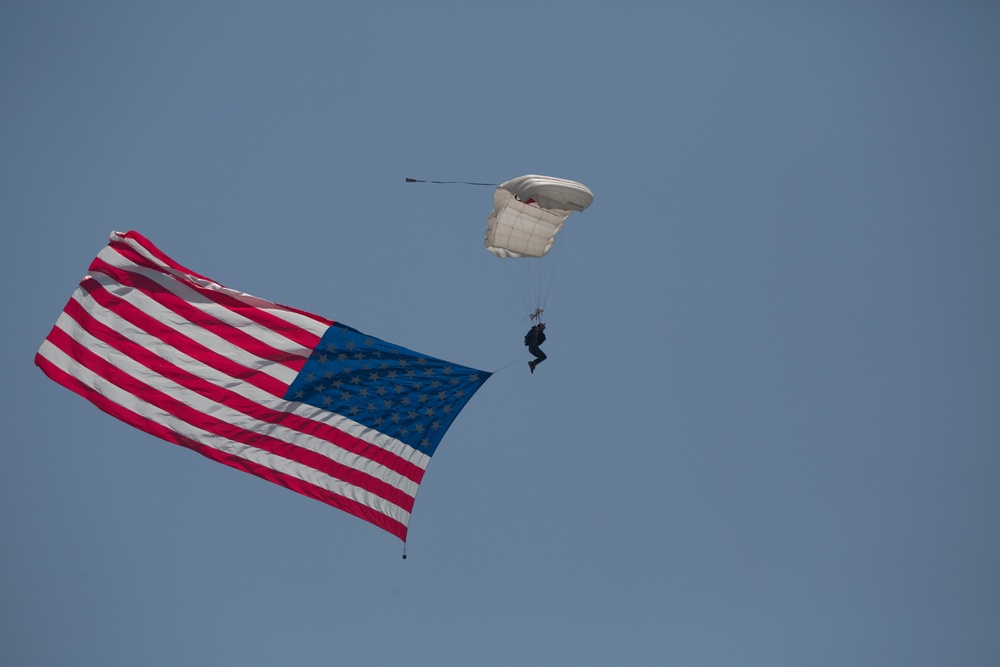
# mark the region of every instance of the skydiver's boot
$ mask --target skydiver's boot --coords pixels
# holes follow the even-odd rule
[[[533,374],[535,368],[535,364],[534,361],[529,361],[528,363],[530,370],[531,374]]]

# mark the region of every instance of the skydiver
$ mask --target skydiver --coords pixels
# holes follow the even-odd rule
[[[524,344],[528,347],[528,351],[536,358],[528,362],[531,374],[533,374],[536,366],[544,361],[547,357],[543,351],[538,347],[547,340],[544,331],[546,325],[540,322],[531,328],[524,338]]]

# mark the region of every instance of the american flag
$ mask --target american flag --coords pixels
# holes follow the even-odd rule
[[[138,232],[112,233],[109,245],[98,254],[35,357],[35,363],[56,382],[87,398],[102,410],[141,430],[345,511],[373,523],[405,541],[414,498],[432,454],[461,409],[491,374],[414,352],[327,319],[229,289],[174,262]]]

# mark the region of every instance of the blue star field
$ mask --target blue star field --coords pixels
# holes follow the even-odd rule
[[[431,457],[460,410],[492,374],[418,353],[365,334],[341,324],[334,324],[328,329],[285,395],[286,400],[298,401],[341,415],[399,440]]]

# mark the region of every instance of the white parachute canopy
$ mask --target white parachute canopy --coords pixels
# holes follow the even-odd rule
[[[485,241],[488,250],[501,259],[516,287],[531,319],[538,319],[545,306],[554,275],[556,262],[566,240],[562,239],[553,253],[548,254],[555,244],[557,235],[572,212],[582,212],[592,204],[594,196],[586,186],[570,180],[536,175],[525,175],[499,185],[494,194],[494,207],[488,219]]]
[[[544,257],[554,245],[555,238],[572,212],[581,212],[591,205],[594,196],[586,186],[573,181],[538,175],[525,175],[501,184],[494,193],[494,208],[488,219],[485,243],[488,250],[502,259],[513,258]]]

